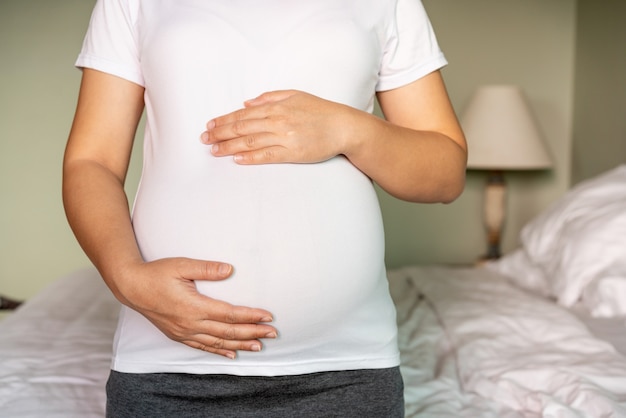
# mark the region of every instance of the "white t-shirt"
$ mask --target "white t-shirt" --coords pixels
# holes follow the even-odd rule
[[[180,256],[228,262],[236,268],[233,277],[221,282],[196,282],[199,292],[234,304],[263,308],[272,312],[280,338],[265,341],[262,352],[240,352],[236,361],[197,350],[167,338],[139,313],[123,307],[114,345],[113,370],[136,373],[169,372],[250,375],[288,375],[323,371],[391,367],[399,365],[394,307],[389,295],[384,264],[384,238],[380,210],[371,180],[341,155],[319,164],[236,165],[231,158],[217,158],[198,140],[207,120],[242,107],[243,101],[272,90],[296,89],[371,112],[376,90],[386,90],[405,85],[446,64],[420,0],[317,0],[313,1],[247,0],[98,0],[77,66],[104,71],[144,86],[147,120],[144,143],[144,169],[133,211],[133,223],[139,246],[146,260]]]

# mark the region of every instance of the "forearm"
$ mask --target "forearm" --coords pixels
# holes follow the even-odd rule
[[[201,139],[216,157],[233,156],[237,164],[304,163],[315,163],[343,154],[356,166],[392,195],[405,200],[417,202],[449,202],[458,197],[464,187],[466,160],[466,148],[465,139],[449,99],[439,72],[434,72],[402,87],[377,94],[385,116],[384,120],[356,108],[330,101],[302,92],[290,90],[268,92],[246,102],[244,108],[210,120]]]
[[[347,137],[346,156],[390,194],[402,199],[417,202],[450,202],[460,195],[464,187],[467,151],[465,138],[447,93],[443,79],[439,71],[435,71],[403,87],[378,93],[377,97],[386,120],[382,120],[369,114],[357,113],[359,121],[350,125],[356,130]]]
[[[124,303],[128,302],[122,294],[118,278],[123,276],[128,267],[143,262],[137,246],[131,223],[128,203],[121,180],[100,164],[89,160],[75,160],[64,164],[63,197],[66,214],[70,225],[77,239],[84,251],[99,271],[117,298]]]
[[[446,135],[438,132],[416,130],[396,125],[369,114],[354,115],[359,120],[352,124],[353,129],[346,143],[345,155],[351,162],[391,195],[407,201],[428,203],[433,202],[451,203],[462,192],[465,179],[466,151],[456,142]]]

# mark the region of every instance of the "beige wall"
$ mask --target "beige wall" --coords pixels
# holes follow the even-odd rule
[[[17,297],[29,297],[52,279],[89,263],[76,243],[65,219],[61,201],[61,163],[64,146],[72,120],[81,73],[73,67],[95,0],[0,0],[0,293]],[[131,190],[137,177],[138,169],[134,168],[131,177]]]
[[[576,76],[575,116],[573,148],[573,182],[575,183],[598,174],[613,166],[626,163],[626,0],[578,0]]]
[[[62,152],[72,118],[80,76],[73,66],[94,0],[1,0],[0,9],[0,293],[27,298],[54,278],[88,263],[76,244],[64,218],[60,197]],[[475,86],[490,83],[516,83],[524,88],[554,154],[556,166],[553,172],[535,176],[510,175],[509,219],[506,228],[505,249],[513,249],[520,226],[565,190],[569,182],[573,101],[576,0],[424,0],[450,65],[444,72],[454,104],[461,110]],[[481,255],[484,245],[480,211],[483,177],[470,173],[467,190],[458,201],[450,205],[415,205],[394,201],[381,193],[387,233],[388,259],[390,266],[419,262],[468,262]],[[132,194],[138,171],[136,163],[130,177]]]
[[[522,86],[555,160],[553,172],[525,174],[513,173],[508,174],[508,215],[503,238],[503,249],[508,252],[516,246],[519,230],[525,223],[566,189],[570,180],[571,135],[574,79],[576,4],[575,0],[423,0],[449,64],[444,73],[450,94],[459,115],[475,87],[485,84],[511,83]],[[470,172],[465,193],[451,205],[416,206],[394,201],[384,196],[382,200],[386,223],[388,264],[394,266],[415,262],[471,262],[484,253],[486,244],[481,222],[481,210],[484,175]]]
[[[18,297],[29,296],[51,278],[85,262],[79,252],[65,224],[60,199],[60,161],[74,106],[79,75],[70,67],[87,23],[88,10],[92,5],[90,1],[2,0],[0,4],[0,273],[0,292]]]

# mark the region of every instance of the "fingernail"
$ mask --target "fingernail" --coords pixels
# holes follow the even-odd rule
[[[218,269],[218,273],[221,275],[229,275],[231,271],[231,266],[227,264],[221,264]]]
[[[235,353],[226,353],[225,356],[233,361],[236,357]]]
[[[272,322],[273,320],[273,318],[271,317],[265,317],[261,319],[260,322]]]
[[[252,351],[256,352],[261,351],[261,346],[257,344],[254,344],[250,347],[251,351]]]
[[[276,338],[277,336],[276,332],[271,332],[265,335],[266,338]]]
[[[208,134],[207,132],[203,132],[200,137],[200,141],[204,143],[206,143],[208,140],[209,139]]]
[[[213,120],[209,120],[211,121],[207,122],[206,126],[207,130],[213,129],[215,126],[215,121]]]
[[[220,147],[219,146],[218,144],[214,144],[211,148],[211,152],[214,154],[218,152]]]

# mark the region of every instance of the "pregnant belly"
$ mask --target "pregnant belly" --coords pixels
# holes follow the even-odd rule
[[[197,281],[197,288],[203,294],[235,304],[269,309],[274,315],[275,323],[285,340],[307,338],[312,335],[323,336],[330,323],[356,315],[380,289],[384,274],[383,228],[377,199],[371,181],[341,156],[321,164],[242,167],[227,162],[218,174],[176,181],[151,183],[149,176],[143,179],[134,210],[134,226],[143,255],[148,260],[166,257],[180,256],[228,262],[234,266],[234,274],[227,280],[217,282]]]

